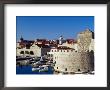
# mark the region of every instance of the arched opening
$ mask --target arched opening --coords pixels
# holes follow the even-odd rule
[[[51,57],[53,57],[53,54],[51,54]]]
[[[25,54],[29,54],[29,51],[25,51]]]
[[[67,71],[67,68],[65,68],[65,71]]]
[[[21,51],[20,54],[24,54],[24,51]]]
[[[78,69],[78,73],[79,72],[82,70]]]
[[[34,55],[34,52],[32,51],[30,51],[30,55]]]
[[[57,68],[58,70],[58,67]]]

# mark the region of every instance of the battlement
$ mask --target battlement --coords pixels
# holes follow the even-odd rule
[[[94,69],[93,61],[94,62],[92,57],[91,59],[92,54],[89,53],[91,52],[74,52],[70,53],[64,53],[66,54],[62,53],[56,53],[55,55],[55,52],[53,58],[56,63],[54,68],[55,68],[56,71],[67,72],[74,72],[72,73],[81,72],[81,73],[84,72],[93,71]]]

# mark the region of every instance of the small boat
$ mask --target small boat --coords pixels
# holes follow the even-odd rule
[[[42,67],[49,67],[49,65],[42,65]]]
[[[48,66],[40,66],[40,68],[39,72],[47,72],[48,70]]]
[[[39,66],[38,68],[32,68],[32,71],[39,71],[40,70]]]
[[[32,63],[31,66],[34,67],[40,66],[36,63]]]

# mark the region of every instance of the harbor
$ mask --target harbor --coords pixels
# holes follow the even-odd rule
[[[54,67],[53,69],[54,64],[53,60],[49,60],[45,58],[41,57],[35,58],[31,57],[27,57],[23,58],[20,57],[16,59],[16,74],[53,74],[54,72]]]
[[[65,39],[62,35],[56,40],[41,39],[37,39],[32,41],[33,40],[25,40],[23,39],[25,38],[21,37],[19,42],[17,42],[17,46],[16,48],[17,52],[16,61],[16,74],[90,74],[94,72],[94,32],[93,32],[89,29],[87,29],[82,32],[81,32],[76,36],[79,37],[75,40],[76,39]]]

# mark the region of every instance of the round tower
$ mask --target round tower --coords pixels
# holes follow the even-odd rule
[[[93,71],[94,69],[93,63],[92,65],[93,59],[89,56],[91,55],[87,52],[76,52],[74,49],[73,51],[69,50],[68,52],[64,51],[66,52],[59,52],[54,54],[54,58],[53,56],[55,62],[56,62],[54,67],[55,71],[57,71],[63,73],[71,73],[69,74],[74,73],[88,73]]]

